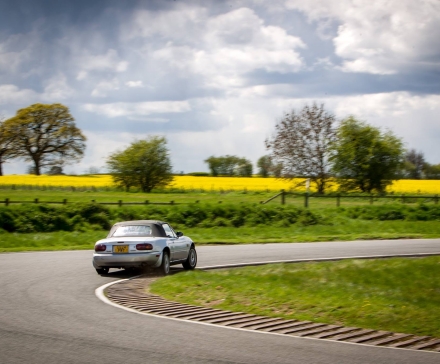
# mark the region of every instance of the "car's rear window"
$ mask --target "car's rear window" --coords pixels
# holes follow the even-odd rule
[[[124,226],[118,226],[112,236],[115,237],[120,237],[141,236],[152,236],[152,229],[150,225],[128,225]]]

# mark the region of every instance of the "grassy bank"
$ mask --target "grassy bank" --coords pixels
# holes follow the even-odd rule
[[[16,233],[6,233],[0,234],[0,252],[42,251],[67,250],[84,250],[93,249],[94,243],[98,240],[106,237],[107,233],[106,231],[88,231],[86,232],[63,232],[41,233],[24,234]]]
[[[358,260],[318,263],[282,264],[207,272],[199,271],[181,273],[156,281],[151,287],[151,292],[175,301],[203,306],[262,315],[342,325],[440,337],[440,280],[440,256],[414,259]]]
[[[202,228],[182,228],[183,232],[194,240],[197,245],[214,244],[234,244],[302,242],[320,242],[341,240],[380,239],[425,238],[440,238],[440,224],[435,221],[418,221],[414,222],[400,221],[371,221],[353,220],[341,226],[303,226],[277,227],[267,226],[234,228],[226,227]],[[27,251],[92,249],[96,241],[107,236],[107,230],[97,229],[93,230],[67,232],[63,231],[43,233],[10,233],[4,232],[0,234],[0,252],[8,252]]]
[[[175,229],[182,231],[199,244],[226,244],[329,241],[340,240],[419,238],[440,238],[440,205],[418,205],[414,206],[398,205],[370,206],[313,210],[288,206],[266,206],[247,204],[205,204],[174,206],[153,206],[110,208],[96,204],[79,204],[55,207],[48,205],[35,205],[0,207],[0,252],[32,250],[91,249],[95,241],[106,236],[108,230],[112,224],[118,221],[144,219],[158,219],[170,222]]]

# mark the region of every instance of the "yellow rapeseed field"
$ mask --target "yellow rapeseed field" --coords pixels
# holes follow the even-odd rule
[[[282,189],[289,190],[295,183],[299,183],[304,187],[304,179],[297,179],[293,182],[288,182],[274,178],[244,177],[205,177],[183,176],[176,176],[173,182],[173,187],[192,190],[193,189],[216,190],[216,191],[221,190],[227,191],[231,190],[266,191],[279,191]]]
[[[34,175],[7,175],[0,177],[0,185],[13,185],[11,184],[20,185],[47,186],[74,187],[86,187],[90,186],[101,187],[112,186],[113,182],[110,175],[95,175],[73,176],[67,176],[63,175],[55,176],[42,175],[38,176]]]
[[[184,176],[175,176],[174,180],[171,186],[175,188],[189,190],[222,191],[238,190],[259,191],[279,191],[282,189],[300,192],[305,192],[305,179],[295,179],[291,181],[280,180],[275,178],[246,177],[206,177]],[[110,175],[57,176],[50,176],[44,175],[40,176],[30,175],[9,175],[0,177],[0,185],[14,185],[52,186],[75,187],[110,187],[114,185]],[[400,180],[395,182],[388,188],[388,192],[411,194],[440,194],[440,180]],[[334,190],[338,187],[334,184],[329,190]],[[314,191],[313,184],[310,189]]]

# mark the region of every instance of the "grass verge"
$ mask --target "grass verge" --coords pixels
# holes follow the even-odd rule
[[[382,221],[360,220],[349,220],[340,225],[315,225],[309,226],[293,225],[289,227],[280,227],[266,226],[250,227],[246,226],[238,228],[226,227],[202,228],[182,228],[183,232],[194,240],[197,245],[222,244],[282,243],[290,242],[294,243],[305,242],[340,241],[375,239],[431,238],[440,238],[440,224],[436,221]],[[80,232],[66,232],[62,231],[47,233],[8,233],[3,231],[0,235],[0,252],[36,251],[53,250],[66,250],[93,249],[95,241],[107,237],[107,231],[101,230],[89,230]]]
[[[17,233],[4,233],[0,234],[0,252],[40,251],[69,250],[82,250],[93,249],[94,243],[98,240],[106,237],[107,232],[103,231],[88,231],[86,232],[66,232],[36,233],[25,234]]]
[[[151,285],[150,291],[171,300],[196,305],[269,316],[375,329],[429,336],[440,337],[440,270],[440,256],[414,259],[400,258],[373,260],[348,260],[336,262],[285,264],[280,264],[205,272],[201,271],[186,272],[161,279]]]

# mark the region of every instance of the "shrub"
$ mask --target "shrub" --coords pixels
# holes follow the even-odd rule
[[[110,229],[112,225],[107,214],[106,214],[102,212],[100,213],[96,213],[90,216],[89,215],[88,222],[91,224],[96,225],[103,229],[104,230],[108,230]]]
[[[16,210],[17,215],[15,218],[15,228],[17,232],[27,233],[36,232],[70,231],[72,231],[74,227],[70,222],[68,217],[64,214],[60,213],[59,209],[55,207],[50,207],[46,205],[39,205],[35,206],[31,205],[32,206],[23,206]]]
[[[319,223],[319,217],[315,214],[308,210],[303,210],[297,221],[302,225],[307,226],[311,225],[315,225]]]
[[[16,228],[13,214],[12,213],[8,208],[3,207],[1,208],[0,209],[0,228],[6,230],[4,231],[12,232],[16,230]]]

